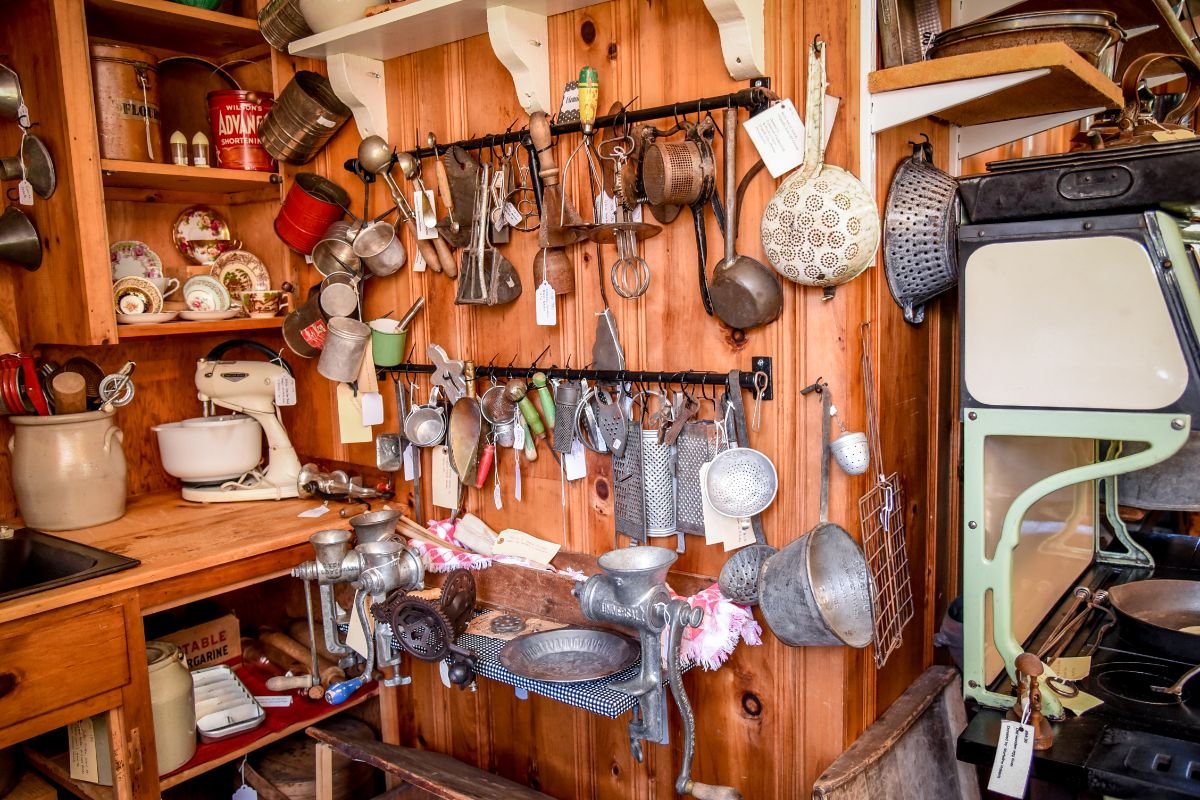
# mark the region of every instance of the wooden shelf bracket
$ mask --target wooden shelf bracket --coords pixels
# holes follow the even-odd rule
[[[551,113],[553,108],[551,99],[547,15],[508,5],[500,5],[487,8],[487,29],[494,53],[511,75],[519,102],[527,113],[542,112]]]
[[[764,0],[704,0],[705,5],[718,26],[721,47],[726,67],[731,77],[737,80],[747,80],[765,75],[764,12]]]
[[[873,93],[869,94],[871,133],[876,133],[910,121],[934,115],[938,112],[1045,76],[1050,73],[1050,68],[1037,68],[1002,74],[984,76],[966,79]]]
[[[356,124],[362,137],[377,135],[388,141],[387,100],[384,82],[384,69],[382,61],[351,53],[339,53],[328,57],[327,61],[330,83],[336,95],[352,110]]]

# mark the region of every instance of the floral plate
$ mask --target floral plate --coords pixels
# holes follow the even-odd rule
[[[173,240],[180,253],[187,258],[192,258],[193,254],[189,245],[189,240],[228,240],[232,238],[228,223],[221,217],[217,211],[208,206],[198,205],[184,209],[175,221],[172,231]]]
[[[261,260],[250,252],[243,250],[234,250],[223,254],[217,258],[211,269],[211,275],[218,279],[234,299],[243,291],[265,291],[271,288],[270,274]]]
[[[130,276],[156,278],[163,277],[163,268],[161,258],[144,242],[132,240],[114,242],[110,247],[110,259],[113,281]]]

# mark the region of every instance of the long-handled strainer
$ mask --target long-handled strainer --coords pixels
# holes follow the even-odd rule
[[[913,616],[913,603],[905,534],[903,486],[897,473],[885,474],[879,437],[878,401],[874,380],[870,323],[865,321],[860,328],[863,352],[862,366],[870,455],[876,484],[858,501],[864,552],[874,588],[875,662],[881,668],[891,653],[901,646],[903,628]]]
[[[770,459],[762,452],[751,448],[738,447],[723,451],[715,456],[707,471],[705,487],[709,501],[714,509],[725,516],[736,518],[742,535],[751,530],[750,518],[763,512],[774,500],[778,487],[778,478],[776,470]]]

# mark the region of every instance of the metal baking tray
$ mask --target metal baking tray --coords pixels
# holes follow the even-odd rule
[[[604,678],[620,672],[636,662],[640,655],[640,645],[626,637],[604,630],[585,628],[564,628],[527,634],[510,641],[500,650],[499,661],[504,668],[517,675],[533,680],[566,683],[589,681]]]
[[[974,224],[1080,215],[1098,212],[1136,211],[1167,205],[1200,205],[1200,171],[1196,167],[1200,144],[1198,139],[1125,147],[988,163],[986,173],[959,179],[959,194],[966,217]]]

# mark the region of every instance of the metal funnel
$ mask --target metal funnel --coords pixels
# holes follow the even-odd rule
[[[401,512],[393,510],[378,510],[360,514],[350,518],[349,522],[352,527],[360,545],[369,543],[385,541],[394,534]]]

